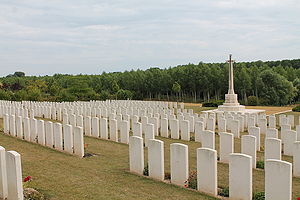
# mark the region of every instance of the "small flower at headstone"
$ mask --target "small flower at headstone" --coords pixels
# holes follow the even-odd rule
[[[28,177],[24,178],[24,182],[26,182],[31,180],[31,176],[26,176]]]

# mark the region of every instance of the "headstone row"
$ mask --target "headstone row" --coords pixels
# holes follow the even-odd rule
[[[15,200],[23,200],[23,192],[22,177],[21,158],[20,154],[14,151],[6,151],[1,145],[0,148],[0,199]]]
[[[248,155],[240,153],[232,153],[228,155],[229,163],[229,198],[231,199],[252,200],[252,157]],[[275,159],[266,159],[265,180],[265,191],[266,199],[279,200],[285,199],[287,200],[291,200],[292,196],[292,164],[287,162]],[[216,150],[208,148],[197,148],[197,189],[202,192],[209,194],[213,196],[217,196],[218,187],[217,182],[217,154]],[[188,145],[177,143],[170,144],[170,165],[171,183],[176,185],[183,186],[188,182],[189,174]],[[161,140],[152,139],[148,141],[148,163],[149,177],[162,181],[164,180],[164,144]],[[129,140],[129,161],[130,171],[138,174],[143,175],[144,165],[144,151],[143,138],[136,136],[131,136]]]
[[[63,151],[83,157],[84,155],[84,147],[83,128],[78,126],[73,126],[68,124],[54,123],[50,121],[38,120],[34,118],[22,118],[22,116],[17,116],[5,114],[3,119],[4,127],[4,133],[27,141],[37,143],[41,145],[56,149],[56,150]]]

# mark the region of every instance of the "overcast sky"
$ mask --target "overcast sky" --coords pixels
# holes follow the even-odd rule
[[[146,69],[150,67],[167,67],[181,64],[205,62],[222,62],[226,60],[229,53],[233,54],[234,59],[238,61],[275,60],[300,58],[300,0],[153,0],[0,0],[0,76],[5,76],[16,71],[23,71],[28,75],[41,75],[58,73],[79,74],[98,74],[104,72],[121,71],[135,69]]]

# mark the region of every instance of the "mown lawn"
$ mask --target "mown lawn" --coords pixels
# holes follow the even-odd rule
[[[128,160],[128,146],[124,144],[116,143],[93,138],[85,137],[85,143],[88,144],[87,152],[97,155],[83,159],[63,153],[44,147],[1,134],[0,135],[0,145],[9,150],[14,150],[20,153],[22,157],[22,165],[23,177],[31,176],[33,180],[29,185],[44,193],[50,199],[64,200],[103,199],[198,199],[209,200],[216,199],[205,195],[169,184],[164,183],[141,177],[128,172],[129,167]]]

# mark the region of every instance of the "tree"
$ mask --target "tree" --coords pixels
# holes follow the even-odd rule
[[[177,97],[177,101],[178,101],[180,90],[181,92],[181,87],[179,83],[177,82],[175,82],[172,87],[173,92],[177,94],[178,96]]]
[[[237,74],[236,77],[235,88],[237,89],[236,91],[240,94],[241,94],[242,99],[246,102],[244,103],[247,104],[247,94],[248,92],[251,88],[251,79],[246,67],[242,67],[238,73],[235,74]]]
[[[300,79],[298,78],[297,78],[293,81],[293,85],[296,89],[296,91],[295,100],[298,101],[300,100]]]
[[[15,72],[13,76],[20,77],[24,77],[25,75],[25,73],[23,72],[18,71],[20,72]]]
[[[127,90],[120,89],[116,94],[117,99],[122,100],[124,100],[131,99],[133,95],[131,91]]]
[[[264,70],[260,75],[258,81],[258,90],[260,98],[264,103],[262,104],[271,105],[285,105],[291,102],[295,95],[296,89],[291,82],[289,82],[286,78],[271,70]]]

